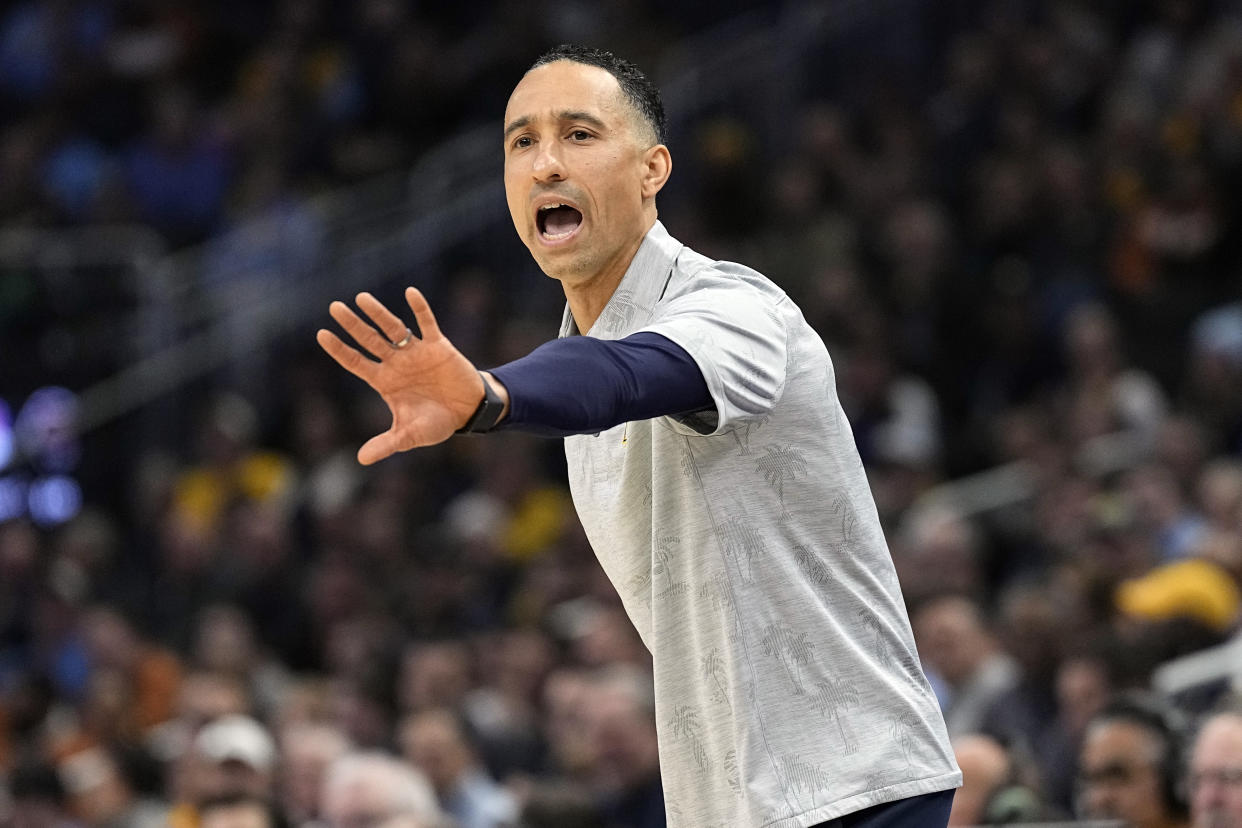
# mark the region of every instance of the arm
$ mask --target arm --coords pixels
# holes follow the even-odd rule
[[[703,374],[687,352],[664,336],[649,332],[640,332],[620,340],[603,340],[582,336],[556,340],[543,344],[529,355],[492,370],[491,375],[507,388],[510,406],[502,426],[551,436],[596,433],[624,422],[702,410],[713,405]]]
[[[683,349],[661,335],[641,332],[618,342],[579,337],[549,342],[524,357],[483,375],[443,336],[423,295],[412,287],[405,294],[423,336],[407,339],[407,326],[368,292],[356,297],[359,308],[383,331],[383,336],[342,302],[332,302],[329,312],[363,350],[352,347],[327,330],[317,332],[317,341],[340,365],[372,386],[388,404],[394,421],[389,430],[368,440],[358,452],[359,462],[370,465],[396,452],[443,442],[471,418],[484,394],[482,382],[487,381],[506,403],[501,422],[507,427],[551,435],[594,433],[622,422],[710,408],[712,400],[697,365]]]

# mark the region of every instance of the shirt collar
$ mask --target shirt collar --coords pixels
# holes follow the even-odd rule
[[[661,222],[657,220],[648,232],[618,286],[588,334],[603,339],[620,338],[643,326],[650,317],[667,283],[673,265],[684,246],[669,234]],[[566,303],[559,335],[563,338],[580,333]]]

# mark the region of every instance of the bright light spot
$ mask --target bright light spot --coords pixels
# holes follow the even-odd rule
[[[81,488],[74,479],[64,476],[51,476],[38,479],[31,484],[28,499],[30,513],[33,520],[42,526],[51,526],[63,523],[78,514],[82,507],[83,499]]]

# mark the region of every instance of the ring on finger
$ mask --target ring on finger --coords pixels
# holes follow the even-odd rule
[[[414,336],[411,330],[407,326],[405,335],[401,340],[394,342],[390,342],[390,345],[395,349],[401,349],[407,346],[413,340]]]

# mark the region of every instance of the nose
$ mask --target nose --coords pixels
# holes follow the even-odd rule
[[[546,141],[540,143],[532,168],[534,178],[538,181],[556,181],[563,180],[565,172],[556,142]]]

